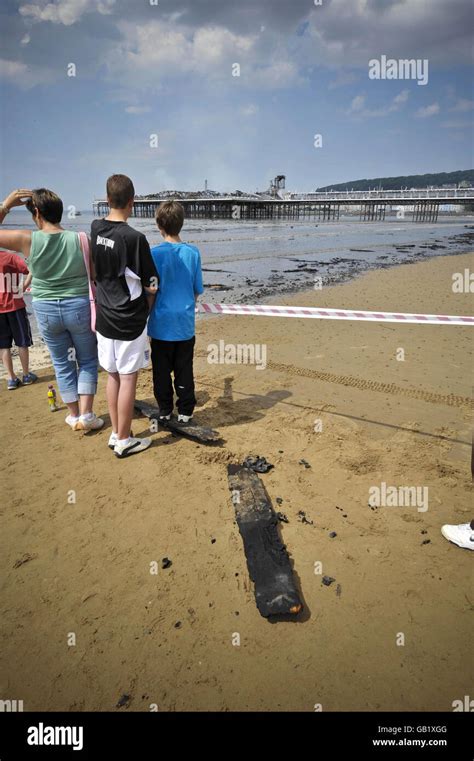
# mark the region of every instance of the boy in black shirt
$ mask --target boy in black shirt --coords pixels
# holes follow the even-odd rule
[[[128,225],[127,221],[132,212],[135,193],[132,181],[124,175],[112,175],[107,182],[107,196],[110,212],[107,218],[93,221],[91,228],[91,248],[95,282],[97,287],[96,298],[97,309],[96,324],[99,360],[102,367],[109,373],[107,385],[107,399],[113,430],[108,444],[119,458],[143,451],[151,445],[151,439],[134,439],[130,435],[138,370],[149,365],[149,347],[147,335],[147,319],[158,288],[158,275],[145,236]]]

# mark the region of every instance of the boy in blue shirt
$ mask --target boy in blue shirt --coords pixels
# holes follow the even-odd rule
[[[151,339],[151,348],[154,394],[159,407],[161,420],[170,420],[173,409],[173,386],[170,374],[174,374],[174,387],[177,397],[178,421],[186,423],[191,420],[196,402],[194,391],[193,358],[195,339],[195,306],[197,298],[203,291],[200,253],[197,247],[183,242],[179,236],[184,222],[184,209],[177,201],[165,201],[157,208],[156,223],[165,242],[150,249],[159,277],[160,287],[148,323],[148,334]]]

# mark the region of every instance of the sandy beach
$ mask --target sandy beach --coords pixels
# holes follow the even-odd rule
[[[1,555],[0,698],[24,700],[24,711],[91,710],[148,711],[153,704],[161,711],[314,711],[317,704],[325,711],[451,711],[453,702],[471,693],[473,672],[469,661],[472,606],[472,555],[448,543],[439,533],[442,523],[465,523],[473,517],[471,472],[473,328],[408,325],[231,316],[199,321],[195,367],[198,403],[196,421],[220,430],[224,445],[208,447],[161,432],[152,435],[154,445],[147,453],[119,462],[106,446],[111,427],[106,410],[104,373],[100,376],[96,410],[107,422],[103,430],[94,434],[73,433],[64,423],[65,411],[49,413],[46,392],[54,378],[45,349],[33,350],[32,370],[42,367],[38,384],[8,394],[2,380],[0,414],[4,443]],[[227,483],[226,464],[241,461],[250,453],[265,456],[275,467],[262,477],[275,508],[288,516],[281,529],[305,603],[304,613],[293,622],[270,622],[258,614]],[[472,294],[452,292],[452,274],[474,268],[474,256],[459,254],[372,272],[348,283],[279,299],[279,303],[417,313],[473,314]],[[429,507],[424,513],[415,506],[370,508],[369,489],[381,484],[429,488]],[[208,347],[222,340],[231,344],[265,344],[267,367],[207,363]],[[152,400],[151,371],[140,375],[138,397]],[[147,420],[136,416],[134,435],[147,432]],[[173,561],[169,569],[160,568],[165,556]],[[323,574],[335,579],[328,587],[322,583]],[[158,573],[149,573],[152,561],[158,562]]]

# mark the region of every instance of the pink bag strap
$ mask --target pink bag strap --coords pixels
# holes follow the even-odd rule
[[[81,248],[83,254],[84,262],[86,270],[89,283],[91,283],[90,265],[90,252],[89,243],[87,235],[83,232],[79,232],[78,235]]]
[[[90,266],[90,249],[87,235],[83,232],[78,232],[80,246],[82,251],[88,280],[89,290],[89,297],[91,312],[91,329],[94,333],[96,330],[96,315],[95,292],[95,285],[91,279]]]

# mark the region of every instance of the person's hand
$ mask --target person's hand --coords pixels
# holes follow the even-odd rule
[[[32,191],[27,189],[18,189],[11,192],[5,199],[1,204],[4,209],[8,210],[14,207],[19,206],[25,205],[28,199],[32,197]]]

